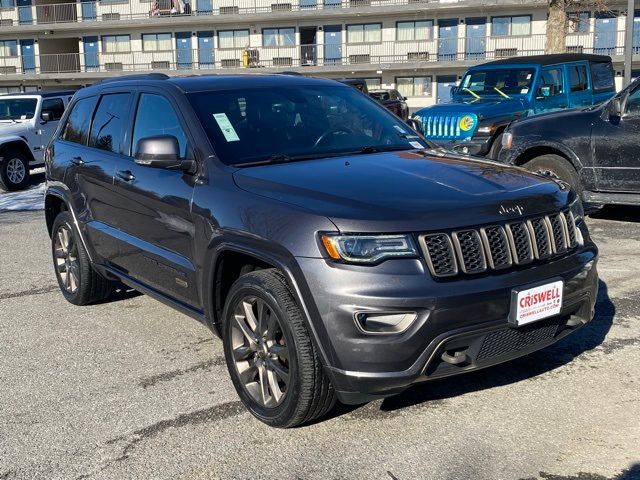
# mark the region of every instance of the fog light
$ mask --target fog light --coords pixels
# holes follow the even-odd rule
[[[403,333],[413,324],[417,317],[417,312],[356,312],[355,316],[356,324],[361,331],[368,334],[396,334]]]

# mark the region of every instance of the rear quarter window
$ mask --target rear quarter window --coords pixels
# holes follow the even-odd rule
[[[613,68],[611,64],[602,62],[603,63],[591,63],[590,67],[592,79],[593,90],[596,92],[615,91],[615,82]]]
[[[97,101],[97,97],[90,97],[79,100],[74,104],[62,131],[61,138],[66,141],[86,145],[87,143],[92,115]]]

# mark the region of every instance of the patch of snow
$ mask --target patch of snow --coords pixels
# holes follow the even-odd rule
[[[45,181],[26,190],[11,192],[0,191],[0,212],[7,211],[16,211],[39,210],[44,209],[44,196],[46,185]]]

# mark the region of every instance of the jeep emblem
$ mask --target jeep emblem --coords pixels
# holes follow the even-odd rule
[[[506,207],[504,205],[500,205],[498,212],[501,215],[509,215],[514,214],[523,215],[524,211],[524,207],[517,205]]]

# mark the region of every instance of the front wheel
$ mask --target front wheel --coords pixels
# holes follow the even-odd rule
[[[549,174],[558,178],[568,184],[576,193],[582,199],[583,187],[579,174],[570,162],[561,156],[553,154],[547,154],[534,158],[523,165],[528,170],[534,173]]]
[[[294,427],[325,415],[335,404],[335,392],[325,373],[300,311],[281,273],[273,268],[245,274],[236,281],[228,294],[223,316],[223,338],[226,362],[232,381],[241,400],[253,415],[270,426],[282,428]]]
[[[4,158],[0,164],[0,187],[8,191],[13,191],[25,189],[29,183],[29,162],[20,151],[13,150],[9,150],[0,154]]]

